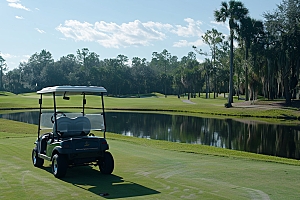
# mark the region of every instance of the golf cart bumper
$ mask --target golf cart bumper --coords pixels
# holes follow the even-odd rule
[[[83,154],[96,152],[100,151],[104,151],[109,149],[107,142],[104,138],[98,137],[91,137],[85,136],[87,137],[82,137],[65,139],[61,141],[58,141],[50,145],[54,147],[52,151],[57,150],[59,153],[64,154]]]

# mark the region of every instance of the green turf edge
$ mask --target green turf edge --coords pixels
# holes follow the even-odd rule
[[[183,143],[178,143],[166,141],[158,140],[153,140],[142,138],[131,137],[113,133],[106,132],[106,137],[108,140],[115,140],[132,143],[149,147],[149,148],[157,148],[174,151],[199,154],[215,156],[235,158],[242,159],[263,161],[268,162],[272,162],[300,166],[300,160],[284,158],[246,152],[226,149],[204,145]],[[35,125],[4,119],[0,119],[0,139],[6,138],[21,137],[37,137],[37,125]],[[102,133],[97,132],[95,136],[103,136]]]
[[[300,123],[300,115],[299,117],[292,115],[287,115],[286,117],[282,117],[280,114],[276,116],[272,116],[272,113],[270,116],[260,115],[262,116],[245,114],[246,115],[240,114],[221,113],[207,112],[196,111],[169,109],[149,109],[129,108],[105,108],[106,112],[129,112],[152,113],[165,114],[178,115],[182,115],[202,117],[215,118],[220,118],[222,119],[230,117],[231,118],[245,119],[255,121],[261,121],[269,123],[285,124],[294,125],[299,125]],[[7,109],[1,110],[0,108],[0,114],[12,113],[30,111],[38,111],[38,108],[15,108],[13,109]],[[65,112],[70,110],[66,107],[62,108]],[[91,108],[86,108],[89,109],[99,109],[99,107],[89,107]],[[45,107],[42,109],[46,109],[51,110],[53,109],[49,107]],[[276,110],[272,111],[270,111],[275,113]],[[72,107],[70,107],[70,109],[75,109]]]
[[[269,119],[280,120],[291,120],[295,123],[300,123],[300,112],[295,108],[262,110],[259,108],[246,108],[240,107],[224,108],[224,101],[226,104],[226,98],[219,97],[206,99],[203,97],[190,99],[198,105],[193,105],[181,102],[176,95],[168,95],[168,98],[159,98],[155,97],[143,98],[123,98],[105,97],[106,110],[118,110],[141,111],[145,111],[150,112],[154,111],[165,112],[179,112],[193,114],[206,115],[230,117],[257,118],[261,120],[268,121]],[[0,99],[0,113],[5,113],[5,110],[14,109],[39,109],[38,100],[39,96],[34,93],[26,93],[21,95],[3,95]],[[47,94],[44,98],[46,108],[47,107],[51,107],[51,95],[46,98]],[[154,99],[156,101],[159,99],[163,104],[153,104]],[[235,102],[244,102],[241,100],[237,100],[237,96],[234,96]],[[161,94],[153,93],[157,96],[163,97]],[[79,97],[75,102],[80,103]],[[185,98],[181,98],[181,100],[187,100],[186,96]],[[64,101],[63,106],[67,106]],[[93,103],[91,107],[96,107]]]
[[[161,149],[175,151],[188,153],[201,154],[215,156],[243,159],[270,162],[280,163],[284,164],[300,166],[300,160],[284,158],[259,154],[252,153],[234,150],[226,149],[204,145],[172,142],[159,140],[153,140],[142,138],[131,137],[113,133],[106,133],[106,137],[108,140],[116,140],[133,143],[149,147],[150,148],[159,148]]]

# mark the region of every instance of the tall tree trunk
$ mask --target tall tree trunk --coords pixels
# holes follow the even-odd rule
[[[246,61],[245,76],[245,90],[246,96],[245,101],[249,101],[249,97],[248,86],[248,50],[247,45],[245,45],[246,51],[245,59]]]
[[[229,31],[231,32],[230,37],[231,37],[230,46],[230,75],[229,92],[228,103],[228,107],[232,107],[232,103],[233,89],[233,30]]]
[[[300,60],[300,56],[297,61],[297,70],[296,73],[297,71],[296,77],[298,81],[299,79],[299,70]]]
[[[268,98],[269,100],[273,100],[274,99],[273,92],[273,86],[274,88],[273,81],[273,73],[271,71],[271,61],[268,57],[267,61],[268,63]]]
[[[225,91],[226,93],[226,82],[224,80],[224,98],[226,98]]]
[[[208,76],[206,72],[205,76],[206,80],[206,100],[208,97]]]
[[[297,72],[296,77],[299,83],[299,71],[300,57],[299,57],[297,61],[297,67],[296,70],[297,68],[296,74]],[[296,99],[299,99],[299,90],[297,86],[296,89]]]
[[[286,56],[285,60],[286,58],[284,65],[284,86],[286,102],[287,105],[291,105],[291,94],[289,86],[289,63],[290,65],[288,55],[286,52]]]
[[[240,89],[239,78],[239,74],[238,76],[238,80],[237,84],[238,82],[238,87],[237,91],[238,101],[239,99],[239,93]]]
[[[286,100],[286,104],[289,105],[291,105],[291,94],[289,88],[289,77],[286,75],[284,78],[284,91]]]
[[[209,99],[210,97],[210,91],[209,78],[209,74],[208,77],[208,87]]]
[[[214,81],[214,99],[216,98],[215,92],[216,93],[216,79],[215,79],[215,81]],[[216,77],[215,77],[216,78]]]

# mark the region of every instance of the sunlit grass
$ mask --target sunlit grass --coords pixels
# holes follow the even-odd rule
[[[37,168],[32,165],[31,154],[36,138],[37,126],[8,120],[0,119],[0,153],[1,157],[0,168],[0,198],[5,199],[62,199],[92,199],[101,198],[99,194],[108,193],[107,199],[129,198],[144,199],[178,199],[187,196],[197,199],[250,199],[254,197],[260,199],[268,198],[275,199],[297,199],[300,194],[298,188],[298,181],[300,177],[299,160],[288,159],[230,150],[202,145],[197,145],[164,141],[151,140],[120,135],[107,132],[107,139],[110,149],[115,161],[115,169],[112,175],[102,175],[97,166],[69,168],[66,177],[62,179],[56,179],[51,173],[51,162],[45,161],[43,168]]]
[[[1,95],[8,96],[14,96],[15,94],[10,92],[2,91],[0,91],[0,97]]]
[[[239,107],[225,108],[224,104],[227,103],[228,99],[221,96],[214,98],[213,93],[210,94],[211,98],[206,99],[205,93],[201,93],[201,97],[192,98],[188,99],[195,104],[183,102],[183,100],[188,100],[187,96],[178,98],[178,95],[168,95],[166,99],[163,94],[154,93],[155,97],[137,98],[131,98],[105,97],[105,108],[108,110],[122,110],[135,111],[174,112],[195,114],[202,115],[222,116],[233,117],[248,117],[265,119],[271,118],[275,120],[288,119],[293,119],[294,120],[300,117],[300,113],[298,108],[289,107],[288,109],[263,109],[258,107],[254,108]],[[5,95],[0,96],[0,109],[32,108],[37,109],[39,108],[38,100],[41,96],[30,92],[30,94],[28,94],[4,96]],[[70,95],[70,101],[63,100],[62,96],[56,96],[56,102],[58,107],[82,107],[82,96],[74,96]],[[101,96],[88,95],[86,96],[87,102],[86,107],[99,108],[101,107]],[[53,107],[53,99],[52,95],[43,95],[43,108],[49,108]],[[234,102],[244,102],[244,100],[238,100],[236,95],[234,98]],[[0,113],[4,113],[2,110]]]

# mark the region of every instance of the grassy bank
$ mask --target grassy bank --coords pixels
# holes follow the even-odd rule
[[[165,98],[157,94],[157,97],[137,98],[125,98],[105,97],[105,105],[107,110],[120,110],[143,111],[174,112],[181,113],[185,113],[197,115],[204,115],[238,117],[250,117],[252,118],[281,120],[282,119],[293,120],[299,121],[297,120],[300,116],[300,110],[296,107],[283,107],[279,109],[266,108],[266,106],[247,107],[239,107],[225,108],[224,105],[227,101],[228,98],[220,97],[205,99],[203,93],[201,97],[190,99],[194,104],[186,103],[181,100],[187,100],[187,97],[179,99],[177,96],[171,95]],[[39,107],[38,100],[40,96],[32,93],[29,94],[0,96],[0,113],[5,113],[9,109],[25,108],[29,109],[33,108],[37,109]],[[95,96],[87,96],[87,107],[99,107],[99,97]],[[52,107],[52,95],[47,96],[43,96],[43,107]],[[71,96],[72,102],[72,106],[81,106],[82,100],[80,96]],[[57,105],[63,107],[70,106],[69,102],[63,100],[59,96],[57,99]],[[236,96],[233,102],[245,102],[242,100],[238,100]]]
[[[107,134],[107,139],[110,146],[110,151],[113,155],[115,160],[115,169],[112,175],[102,175],[97,167],[80,167],[69,169],[65,178],[57,179],[51,174],[50,163],[46,161],[42,169],[33,167],[30,156],[36,137],[37,126],[29,124],[1,119],[0,124],[0,199],[47,199],[51,198],[60,199],[95,199],[99,198],[114,199],[180,199],[185,198],[194,199],[296,199],[300,196],[299,186],[300,170],[299,161],[288,159],[282,159],[270,156],[265,156],[200,145],[183,144],[129,137],[110,133]],[[99,193],[108,193],[108,196],[100,197]]]

